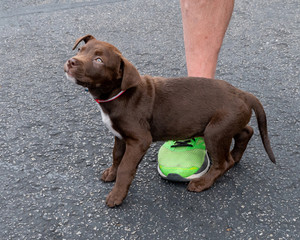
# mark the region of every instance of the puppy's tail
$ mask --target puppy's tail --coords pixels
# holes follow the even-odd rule
[[[275,164],[276,162],[275,157],[273,153],[268,135],[267,128],[267,121],[265,112],[263,107],[259,100],[253,95],[250,98],[251,106],[255,113],[258,124],[260,135],[265,149],[271,161]]]

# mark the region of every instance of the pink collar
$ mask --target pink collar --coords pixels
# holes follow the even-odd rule
[[[123,90],[116,95],[111,98],[104,100],[99,99],[95,99],[96,102],[100,104],[100,103],[104,103],[112,101],[116,99],[120,96],[126,91],[124,90],[123,92]]]

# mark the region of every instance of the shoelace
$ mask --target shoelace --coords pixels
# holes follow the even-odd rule
[[[175,145],[174,143],[171,147],[175,147],[173,148],[180,147],[193,147],[193,145],[189,143],[191,143],[191,139],[192,140],[196,141],[195,140],[194,138],[186,140],[181,140],[175,141]]]

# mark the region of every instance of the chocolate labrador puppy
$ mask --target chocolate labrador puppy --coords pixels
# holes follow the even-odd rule
[[[248,125],[253,109],[256,115],[260,133],[264,147],[271,161],[275,164],[275,158],[271,148],[268,136],[266,116],[263,107],[257,98],[251,94],[237,89],[225,81],[193,77],[169,78],[141,76],[136,69],[121,53],[117,48],[108,43],[96,40],[93,36],[87,35],[78,39],[73,47],[73,51],[81,41],[85,42],[77,54],[65,63],[64,68],[67,78],[82,86],[87,87],[90,93],[99,104],[103,121],[115,136],[115,142],[113,150],[113,165],[103,172],[101,179],[106,182],[116,180],[114,187],[107,197],[106,202],[109,207],[120,205],[126,196],[137,169],[138,165],[152,142],[156,141],[177,140],[191,138],[198,136],[203,137],[212,162],[210,169],[206,174],[198,179],[190,181],[187,189],[191,191],[200,192],[212,186],[216,179],[222,175],[236,163],[239,162],[253,133],[253,129]],[[234,147],[230,152],[231,139],[234,139]]]

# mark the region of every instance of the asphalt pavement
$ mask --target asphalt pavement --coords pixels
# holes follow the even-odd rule
[[[0,239],[83,239],[294,239],[300,239],[300,143],[300,104],[299,89],[300,9],[298,0],[280,0],[236,1],[234,12],[220,55],[216,77],[227,81],[237,87],[255,94],[263,103],[268,119],[269,134],[278,165],[272,164],[262,146],[255,119],[250,120],[255,132],[240,163],[218,180],[211,189],[201,193],[191,193],[186,190],[187,184],[169,182],[160,178],[156,170],[157,162],[157,153],[161,143],[155,143],[144,158],[126,199],[121,207],[110,209],[105,204],[105,199],[114,184],[100,182],[100,174],[110,165],[113,137],[101,122],[100,113],[96,105],[82,88],[67,81],[63,71],[63,63],[74,54],[72,47],[75,39],[86,34],[92,34],[98,39],[112,43],[135,65],[142,74],[170,77],[187,75],[186,70],[179,0],[122,1],[112,0],[87,1],[79,0],[32,0],[28,1],[2,1],[0,7]]]

